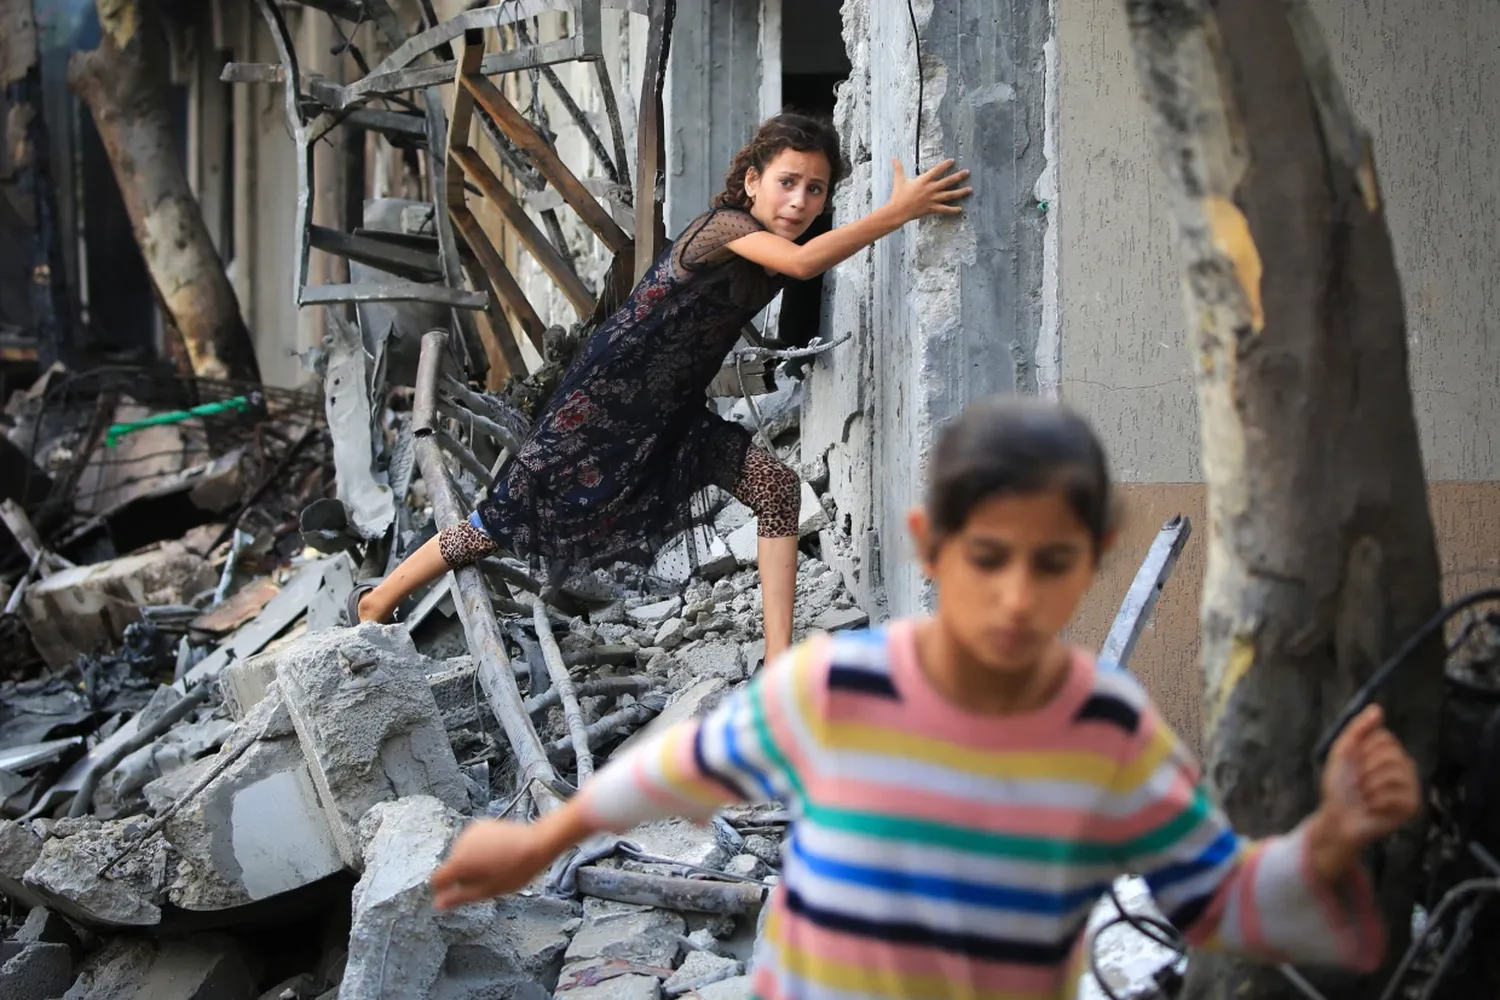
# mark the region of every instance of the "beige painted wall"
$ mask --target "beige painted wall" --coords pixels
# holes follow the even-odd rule
[[[1168,203],[1153,156],[1120,0],[1079,0],[1058,6],[1061,59],[1062,396],[1088,414],[1105,437],[1128,507],[1127,531],[1074,625],[1073,637],[1093,646],[1101,642],[1132,576],[1161,523],[1179,511],[1194,517],[1195,534],[1131,663],[1171,721],[1196,746],[1199,731],[1198,612],[1205,524],[1191,355],[1187,348]],[[1500,582],[1500,402],[1500,175],[1494,167],[1500,145],[1500,7],[1487,0],[1313,0],[1357,113],[1372,133],[1408,311],[1411,375],[1447,595]]]
[[[1314,0],[1355,109],[1373,136],[1410,322],[1411,378],[1430,480],[1500,479],[1500,173],[1495,170],[1500,140],[1500,6],[1485,0]],[[1161,483],[1198,481],[1197,419],[1167,201],[1153,157],[1120,0],[1079,0],[1059,6],[1063,270],[1062,394],[1091,415],[1107,438],[1118,474],[1126,481]]]

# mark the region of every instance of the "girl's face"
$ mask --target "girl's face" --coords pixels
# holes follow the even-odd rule
[[[909,522],[919,552],[925,553],[924,570],[939,591],[937,618],[942,628],[973,661],[994,672],[1017,676],[1037,667],[1075,611],[1093,579],[1097,563],[1093,539],[1074,514],[1060,489],[1028,495],[994,497],[977,505],[960,531],[935,543],[925,510],[913,511]]]
[[[745,177],[745,191],[751,202],[750,213],[769,231],[788,240],[797,240],[824,209],[830,187],[831,167],[826,156],[820,152],[802,152],[789,148],[781,151],[767,164],[764,172],[757,172],[752,166]]]

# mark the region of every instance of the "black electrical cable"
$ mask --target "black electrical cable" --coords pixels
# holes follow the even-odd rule
[[[1319,765],[1325,760],[1332,744],[1344,727],[1368,705],[1394,672],[1426,641],[1460,611],[1485,601],[1500,600],[1500,588],[1488,588],[1472,592],[1444,607],[1414,632],[1400,648],[1375,671],[1356,693],[1332,725],[1325,732],[1314,749],[1314,762]]]
[[[913,0],[906,0],[912,31],[915,53],[917,84],[917,102],[915,132],[915,142],[913,166],[913,176],[921,175],[921,136],[924,99],[924,76],[922,64],[921,44]]]
[[[1321,737],[1314,751],[1315,760],[1321,764],[1338,735],[1348,723],[1368,705],[1394,672],[1426,641],[1460,611],[1487,601],[1500,601],[1500,588],[1487,588],[1472,592],[1445,606],[1419,627],[1371,676],[1354,695],[1336,720]],[[1108,895],[1119,913],[1098,928],[1089,943],[1090,967],[1097,984],[1110,1000],[1123,1000],[1102,977],[1098,968],[1097,940],[1105,929],[1124,923],[1153,942],[1176,951],[1178,955],[1169,966],[1188,953],[1184,940],[1174,927],[1159,920],[1128,913],[1111,885]],[[1500,879],[1473,879],[1452,888],[1431,915],[1423,932],[1414,938],[1386,987],[1382,1000],[1392,1000],[1396,987],[1406,974],[1419,951],[1446,915],[1460,899],[1477,893],[1500,892]],[[1450,677],[1445,680],[1462,688],[1469,686]],[[1462,645],[1462,637],[1448,650],[1450,654]]]
[[[1117,910],[1117,915],[1102,923],[1095,931],[1089,943],[1089,955],[1090,969],[1096,984],[1109,1000],[1127,1000],[1113,990],[1099,968],[1097,942],[1106,930],[1119,925],[1127,925],[1147,939],[1177,954],[1166,967],[1174,966],[1187,952],[1186,942],[1175,927],[1163,920],[1131,913],[1124,905],[1112,884],[1106,893]]]

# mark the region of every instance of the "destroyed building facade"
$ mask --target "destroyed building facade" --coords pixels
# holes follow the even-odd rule
[[[707,831],[664,824],[555,873],[551,891],[440,919],[426,904],[424,877],[466,818],[569,793],[568,781],[641,734],[710,707],[758,668],[760,619],[750,512],[719,494],[708,530],[663,552],[650,586],[623,572],[545,601],[521,566],[500,560],[423,593],[396,626],[335,629],[348,589],[464,510],[518,424],[474,391],[501,388],[504,367],[536,373],[609,288],[618,234],[635,235],[641,200],[640,151],[654,12],[675,7],[662,91],[662,183],[644,186],[672,235],[718,191],[724,168],[755,122],[789,102],[834,114],[853,173],[837,195],[834,222],[861,215],[886,195],[893,156],[926,167],[949,154],[974,171],[978,197],[961,221],[913,225],[760,316],[758,332],[814,351],[738,398],[766,359],[727,364],[713,404],[761,434],[804,474],[797,632],[833,631],[920,609],[927,597],[906,552],[903,519],[935,428],[977,395],[1010,390],[1068,398],[1106,434],[1131,516],[1075,633],[1098,646],[1161,524],[1180,512],[1203,519],[1191,362],[1182,350],[1170,231],[1156,189],[1120,3],[968,5],[874,0],[609,1],[600,9],[599,59],[501,76],[497,88],[556,153],[598,211],[496,154],[483,120],[462,138],[502,174],[529,230],[465,167],[466,205],[534,316],[493,287],[422,302],[348,294],[348,311],[296,300],[306,288],[446,280],[418,92],[308,142],[307,275],[299,274],[297,127],[277,65],[296,51],[303,93],[322,97],[365,76],[347,41],[372,65],[387,56],[353,0],[275,4],[286,33],[279,38],[261,0],[164,5],[187,175],[239,298],[272,403],[229,425],[207,417],[123,436],[125,453],[153,466],[143,478],[101,439],[110,427],[245,395],[240,386],[172,385],[26,383],[8,420],[27,437],[25,479],[72,503],[70,528],[27,550],[21,518],[4,522],[31,567],[14,593],[0,593],[54,677],[5,690],[13,714],[68,722],[0,750],[0,795],[25,806],[0,827],[0,892],[37,908],[0,948],[0,988],[99,1000],[123,982],[294,996],[674,996],[739,1000],[759,899],[775,877],[783,812],[734,810]],[[1500,357],[1484,292],[1493,286],[1500,186],[1483,164],[1497,137],[1458,95],[1499,71],[1500,15],[1457,2],[1430,8],[1422,31],[1392,31],[1410,12],[1391,3],[1356,22],[1315,2],[1362,118],[1372,124],[1413,323],[1412,371],[1439,538],[1456,590],[1494,581],[1496,544],[1492,383]],[[155,303],[111,297],[98,277],[100,249],[128,239],[116,206],[86,210],[109,174],[59,73],[70,51],[95,44],[91,1],[36,1],[52,162],[84,164],[58,198],[65,274],[91,314],[126,316],[138,347],[164,343]],[[1204,547],[1179,525],[1182,564],[1149,630],[1132,623],[1133,661],[1181,733],[1198,733],[1195,608]],[[305,948],[273,972],[243,937],[244,924],[301,908],[321,914]],[[504,44],[566,44],[580,29],[561,0],[526,0],[530,36]],[[391,4],[413,32],[472,13],[456,0]],[[472,363],[422,369],[424,334],[436,328]],[[141,537],[184,512],[205,531]],[[53,403],[77,419],[75,438],[46,423]],[[461,232],[454,245],[472,276],[478,241]],[[469,39],[456,30],[440,58],[461,62]],[[451,114],[459,88],[442,82],[438,107]],[[397,931],[404,947],[398,970],[384,960]],[[312,401],[289,390],[322,384]]]

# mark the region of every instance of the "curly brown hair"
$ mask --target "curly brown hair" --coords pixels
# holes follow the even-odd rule
[[[760,125],[751,141],[734,156],[725,179],[725,188],[713,201],[713,207],[748,210],[751,201],[745,191],[745,181],[750,168],[761,174],[777,155],[788,149],[806,153],[819,152],[826,157],[830,166],[830,186],[846,177],[847,169],[842,157],[839,138],[831,122],[824,118],[793,110],[784,110]],[[830,210],[832,205],[831,191],[824,211]]]

